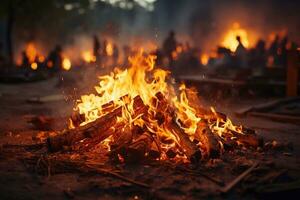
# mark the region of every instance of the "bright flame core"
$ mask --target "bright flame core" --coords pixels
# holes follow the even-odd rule
[[[240,27],[239,23],[234,23],[232,28],[226,33],[223,42],[222,40],[222,45],[227,48],[231,50],[232,52],[236,52],[235,51],[238,45],[238,42],[236,38],[238,36],[240,36],[242,44],[247,48],[249,47],[249,43],[247,31],[245,29],[241,28]]]

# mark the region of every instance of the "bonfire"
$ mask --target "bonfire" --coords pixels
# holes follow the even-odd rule
[[[124,70],[116,68],[111,74],[99,77],[101,82],[95,87],[96,93],[81,96],[76,105],[70,120],[70,127],[58,134],[48,138],[47,142],[49,150],[53,152],[74,149],[88,150],[98,145],[104,146],[111,159],[123,162],[137,162],[145,159],[162,160],[171,160],[196,163],[207,159],[220,157],[224,152],[243,146],[256,148],[262,144],[262,140],[251,130],[242,126],[235,126],[226,115],[216,111],[213,107],[204,108],[196,91],[188,88],[183,84],[179,85],[172,79],[168,71],[155,67],[155,56],[146,54],[141,51],[135,55],[129,58],[130,67]]]

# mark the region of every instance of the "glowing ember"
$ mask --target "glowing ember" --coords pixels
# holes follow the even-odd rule
[[[130,68],[124,70],[116,69],[109,75],[99,77],[100,81],[98,86],[95,87],[97,93],[88,95],[83,95],[77,104],[75,111],[84,116],[84,120],[79,125],[84,127],[88,124],[106,117],[110,114],[119,113],[112,127],[105,131],[96,134],[104,134],[109,131],[118,130],[125,135],[127,128],[132,129],[138,127],[145,132],[139,140],[148,141],[154,138],[160,149],[160,159],[164,159],[168,158],[167,154],[171,151],[177,152],[174,159],[179,159],[185,161],[193,159],[196,152],[201,150],[202,154],[208,156],[215,153],[208,149],[213,149],[212,144],[222,152],[223,146],[223,142],[243,134],[241,126],[234,126],[230,119],[219,113],[213,108],[206,110],[200,105],[198,97],[194,91],[189,89],[183,84],[179,87],[175,87],[174,80],[168,77],[169,72],[161,69],[155,69],[155,56],[150,55],[145,57],[141,50],[137,55],[129,58],[131,64]],[[113,135],[105,139],[102,143],[110,149],[110,144],[116,140],[118,136]],[[139,97],[144,107],[137,109],[136,105]],[[113,118],[109,118],[109,122],[113,121]],[[75,128],[73,122],[70,127]],[[210,139],[214,138],[215,142]],[[123,128],[119,128],[120,124]],[[119,159],[123,160],[123,156]]]
[[[71,62],[68,58],[64,58],[62,64],[62,68],[67,71],[71,69]]]
[[[236,38],[238,36],[240,36],[242,44],[247,48],[249,47],[249,42],[247,32],[246,30],[240,27],[239,23],[234,23],[232,28],[227,32],[222,43],[223,46],[229,49],[233,52],[235,51],[238,45],[238,42]]]

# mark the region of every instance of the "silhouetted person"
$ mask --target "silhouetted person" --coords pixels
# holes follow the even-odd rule
[[[117,45],[115,44],[113,44],[113,64],[117,64],[118,63],[119,55],[119,49]]]
[[[163,49],[164,53],[167,57],[169,61],[169,65],[171,66],[173,65],[173,61],[172,52],[176,51],[177,43],[176,39],[175,38],[175,33],[174,31],[170,31],[168,37],[164,40],[163,45]]]
[[[244,46],[241,41],[241,37],[239,36],[237,36],[236,39],[238,41],[238,45],[235,52],[235,56],[236,56],[239,67],[242,67],[243,68],[247,67],[247,51],[245,47]]]
[[[103,41],[102,55],[103,56],[107,56],[107,48],[106,50],[108,43],[106,39]]]
[[[260,39],[257,43],[255,48],[254,51],[254,59],[253,57],[254,63],[252,63],[256,66],[261,67],[265,67],[266,65],[267,57],[266,52],[265,41],[264,41]]]
[[[108,63],[108,58],[107,49],[108,41],[105,39],[102,44],[101,60],[101,64],[102,62],[104,66]]]
[[[29,67],[30,65],[29,59],[25,51],[22,51],[22,64],[20,64],[24,67]]]
[[[200,64],[199,57],[198,59],[199,54],[199,50],[197,49],[189,49],[189,51],[185,53],[186,55],[186,64],[185,64],[187,69],[184,69],[190,73],[194,73],[198,71],[196,70],[199,70]]]
[[[51,62],[52,67],[50,68],[53,69],[53,71],[59,71],[61,69],[62,65],[62,49],[60,45],[57,45],[54,50],[51,51],[48,57],[47,61],[48,62],[46,63]]]
[[[274,63],[272,64],[277,66],[279,63],[278,48],[279,50],[279,37],[277,34],[276,36],[273,42],[272,42],[268,51],[268,56],[272,58],[273,62]]]
[[[128,45],[124,45],[123,48],[123,52],[124,56],[123,60],[123,64],[127,64],[128,62],[128,57],[130,56],[131,50],[129,46]]]
[[[235,52],[236,54],[243,53],[247,50],[246,49],[242,43],[241,41],[241,37],[239,36],[237,36],[236,39],[238,41],[238,45]]]
[[[277,34],[274,40],[271,44],[269,50],[268,50],[270,55],[272,56],[276,56],[277,55],[277,51],[279,47],[279,37]]]
[[[6,60],[4,55],[3,52],[3,45],[0,41],[0,67],[5,64]]]
[[[277,52],[278,54],[278,61],[281,67],[286,67],[287,65],[287,50],[288,38],[286,35],[281,41],[279,44],[279,51]]]
[[[94,34],[93,41],[93,54],[95,57],[97,62],[98,60],[99,62],[101,51],[101,46],[97,36],[95,35]]]

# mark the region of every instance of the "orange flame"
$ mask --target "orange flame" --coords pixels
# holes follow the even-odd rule
[[[85,62],[90,63],[97,61],[96,60],[96,58],[91,51],[85,51],[83,52],[82,53],[82,58]]]
[[[205,53],[200,56],[200,60],[203,65],[207,65],[209,60],[209,55]]]
[[[25,51],[30,63],[36,62],[35,61],[35,59],[37,55],[37,50],[34,44],[34,43],[31,42],[27,44]]]
[[[227,48],[231,50],[233,52],[235,51],[238,45],[238,42],[236,38],[238,36],[240,36],[242,44],[247,48],[249,47],[249,43],[247,31],[244,29],[240,27],[239,23],[235,22],[230,30],[226,33],[224,38],[222,42],[222,45]]]
[[[106,50],[106,54],[109,56],[112,56],[113,54],[113,47],[112,43],[107,43],[105,50]]]
[[[38,56],[38,61],[40,62],[44,62],[45,61],[45,57],[43,56]]]

